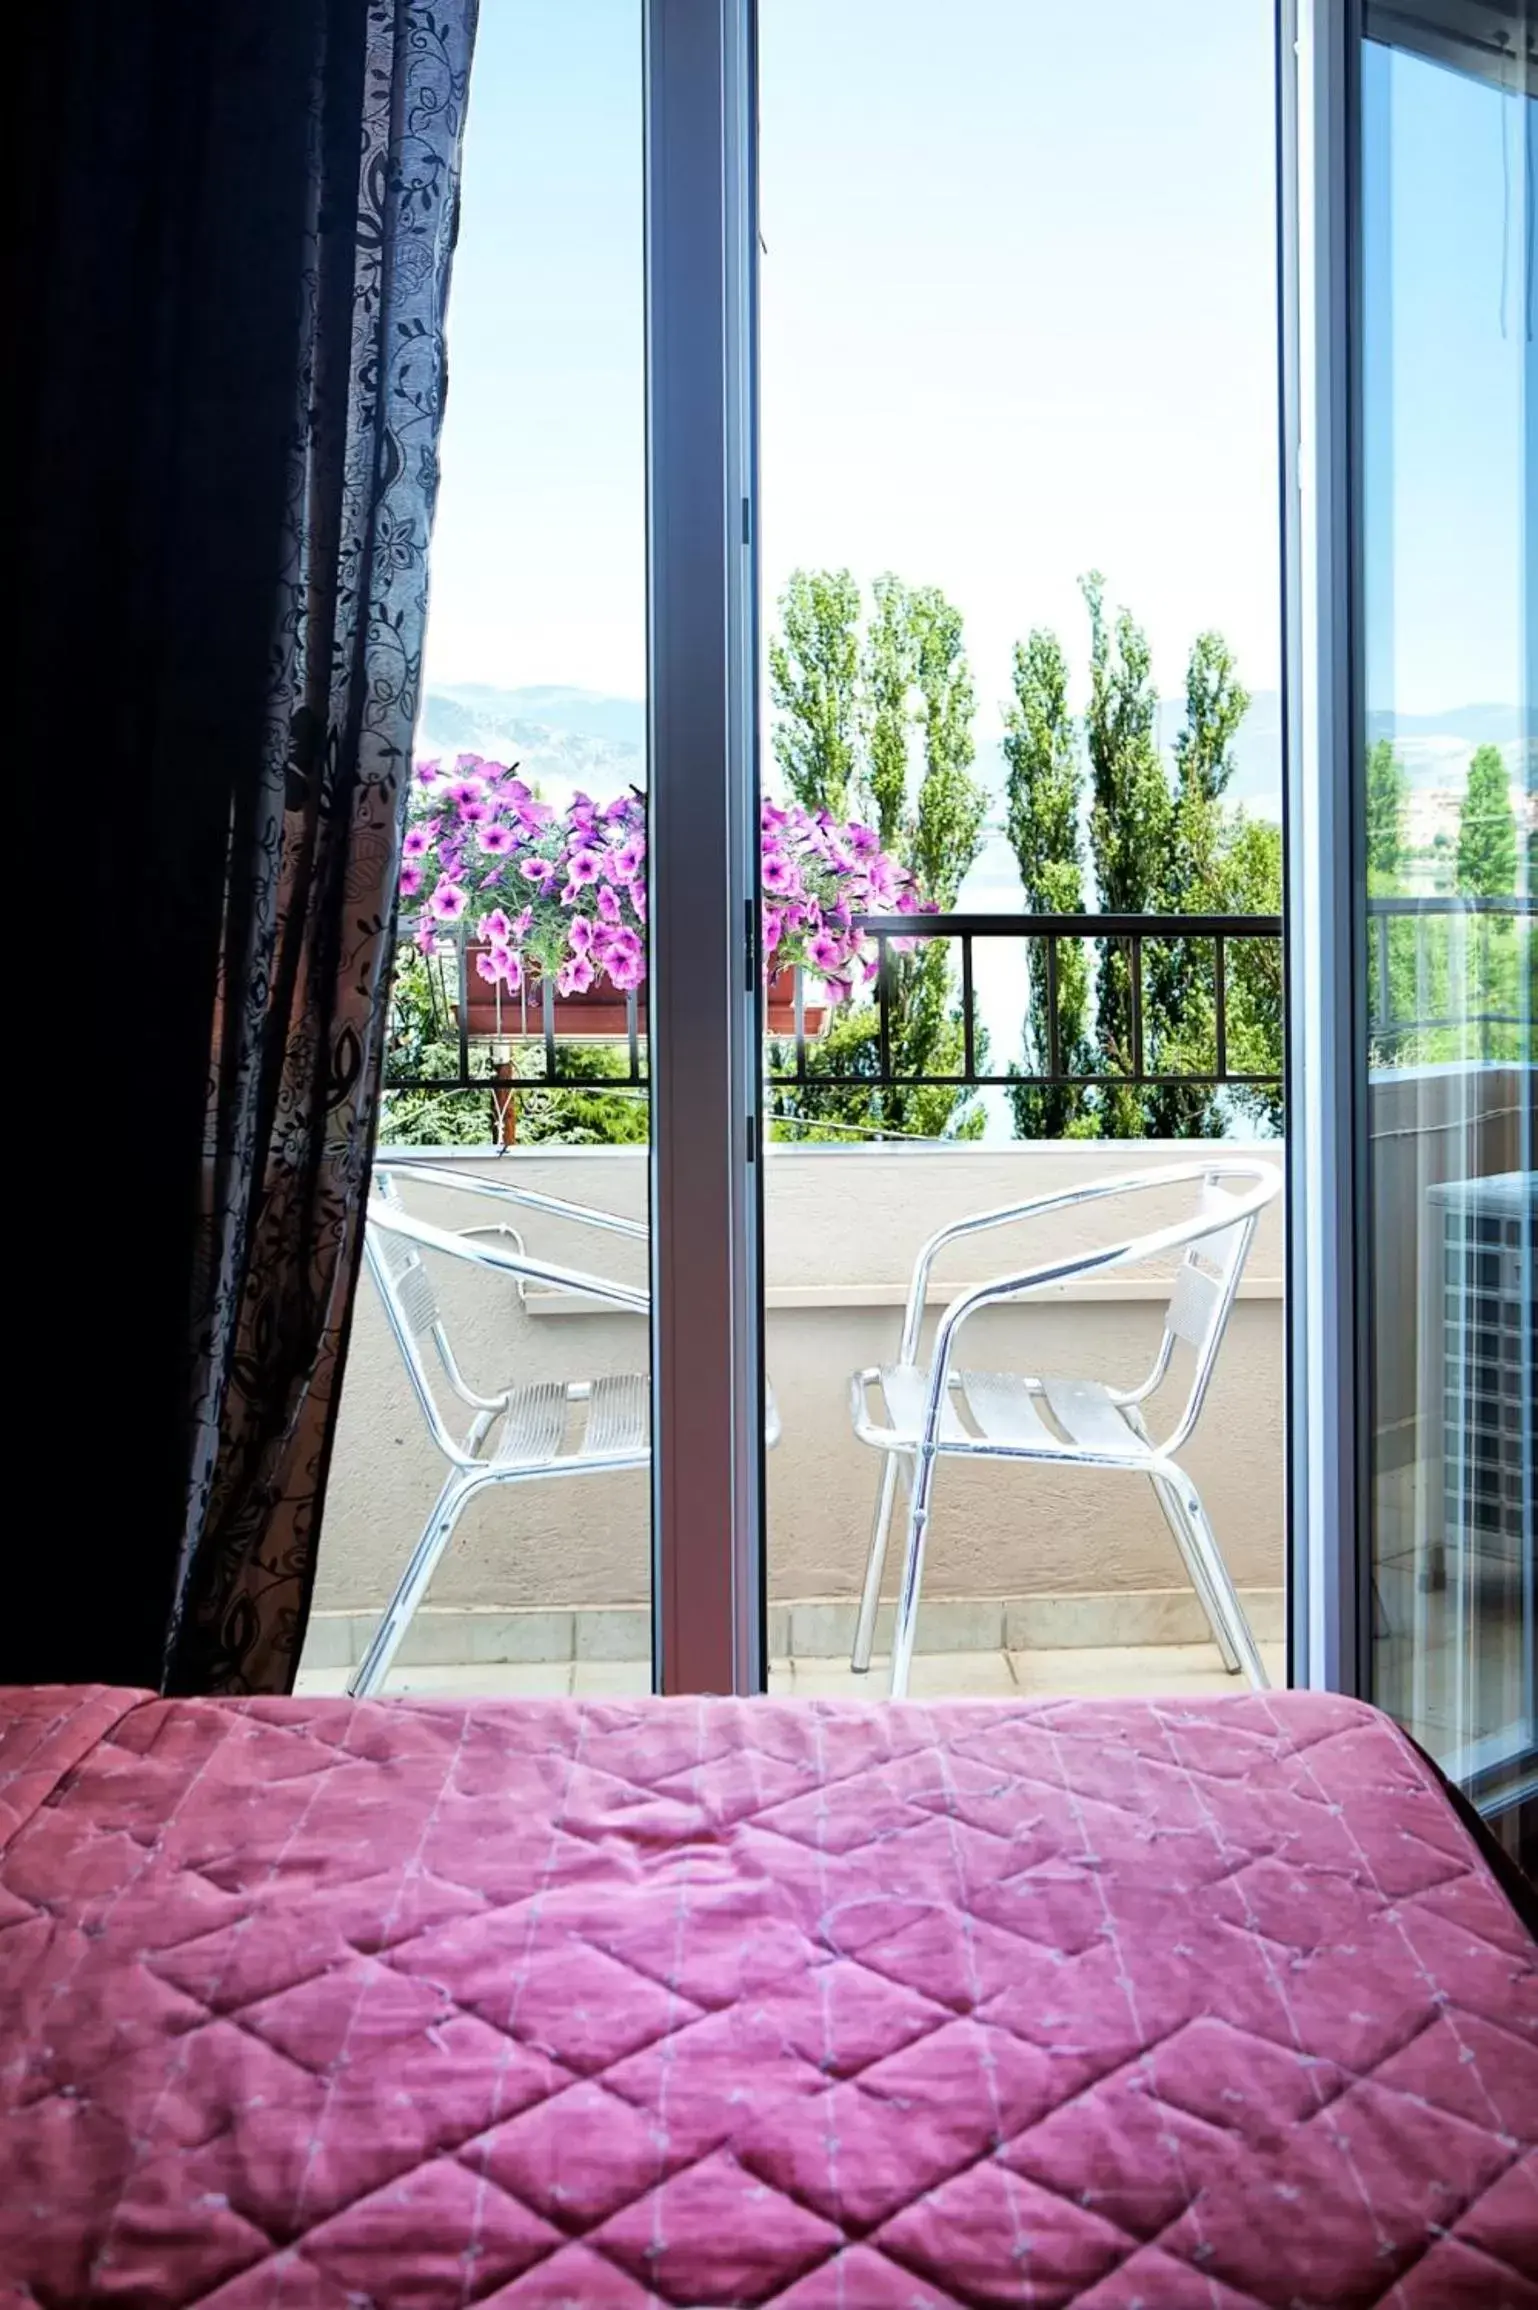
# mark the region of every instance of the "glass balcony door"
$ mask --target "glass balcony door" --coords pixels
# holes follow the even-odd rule
[[[1203,1165],[1251,1163],[1274,1185],[1285,1161],[1281,980],[1282,861],[1272,0],[1107,0],[1088,42],[1078,14],[1034,0],[957,0],[940,25],[927,0],[759,0],[761,199],[766,1354],[783,1424],[767,1468],[771,1690],[881,1697],[904,1672],[912,1695],[1233,1690],[1236,1679],[1149,1469],[1176,1431],[1197,1362],[1185,1342],[1159,1367],[1170,1287],[1152,1265],[1093,1272],[1095,1250],[1194,1217]],[[1272,1682],[1286,1681],[1281,1195],[1267,1204],[1215,1357],[1186,1465]],[[908,1582],[913,1454],[880,1443],[922,1416],[943,1320],[978,1287],[1077,1254],[1085,1272],[968,1315],[955,1338],[954,1420],[933,1482],[921,1586]],[[896,1598],[916,1595],[914,1659],[900,1670]],[[1146,1172],[1177,1176],[1141,1201],[1113,1187]],[[920,1249],[940,1229],[957,1231],[920,1278]],[[1092,1420],[1109,1461],[1081,1459]],[[1145,1440],[1114,1400],[1135,1392]]]
[[[1490,1808],[1519,1796],[1538,1770],[1535,1706],[1535,1200],[1538,1190],[1534,1097],[1535,652],[1538,648],[1538,350],[1535,345],[1534,181],[1538,150],[1531,15],[1470,0],[1367,7],[1360,53],[1359,692],[1355,778],[1366,1232],[1361,1248],[1366,1337],[1367,1657],[1371,1693]]]
[[[365,1690],[540,1694],[755,1689],[762,1675],[755,1551],[763,1415],[756,1359],[757,991],[751,956],[752,691],[751,0],[506,0],[483,13],[470,96],[424,686],[412,787],[369,1258],[351,1345],[305,1677]]]

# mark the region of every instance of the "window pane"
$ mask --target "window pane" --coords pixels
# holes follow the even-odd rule
[[[1363,50],[1365,637],[1365,826],[1372,1296],[1372,1470],[1375,1693],[1456,1777],[1492,1794],[1534,1751],[1534,752],[1533,741],[1535,372],[1531,241],[1534,104],[1487,43],[1490,11],[1445,1],[1415,11],[1414,51],[1369,40]]]
[[[642,56],[640,0],[502,0],[482,11],[472,82],[449,332],[450,372],[418,752],[430,775],[415,791],[377,1173],[410,1214],[497,1251],[644,1295],[647,1279],[645,559]],[[651,1684],[647,1314],[545,1276],[486,1271],[434,1249],[400,1275],[414,1247],[378,1237],[405,1338],[392,1337],[382,1293],[364,1278],[348,1364],[307,1667],[334,1680],[363,1654],[428,1518],[445,1469],[409,1380],[414,1359],[467,1453],[497,1477],[471,1498],[406,1630],[386,1690],[643,1691]],[[403,1158],[581,1209],[481,1198],[400,1173]]]
[[[1281,1163],[1281,945],[1274,16],[1271,0],[1111,0],[1093,16],[1033,0],[761,0],[763,733],[766,788],[780,811],[763,834],[770,1140],[765,1173],[768,1364],[784,1419],[768,1468],[771,1656],[808,1693],[845,1684],[882,1461],[850,1417],[850,1374],[901,1362],[903,1305],[919,1246],[939,1226],[1028,1197],[1202,1154]],[[916,1691],[1229,1683],[1206,1616],[1146,1473],[943,1460],[929,1533]],[[1280,1201],[1265,1214],[1191,1451],[1191,1472],[1278,1677],[1284,1580]],[[1048,1372],[1125,1389],[1156,1364],[1162,1332],[1158,1279],[1097,1278],[1035,1305],[992,1310],[962,1334],[961,1365],[1022,1380]],[[941,1306],[960,1286],[1190,1213],[1174,1190],[1154,1208],[1096,1207],[960,1243],[937,1273],[915,1350],[924,1369]],[[995,1393],[976,1433],[1064,1440],[1044,1399]],[[1182,1340],[1152,1417],[1162,1434],[1192,1362]],[[884,1593],[893,1595],[908,1510],[899,1494]],[[877,1628],[874,1691],[885,1689],[890,1603]],[[858,830],[824,854],[817,812]],[[1225,931],[1171,926],[1194,915],[1239,920]]]

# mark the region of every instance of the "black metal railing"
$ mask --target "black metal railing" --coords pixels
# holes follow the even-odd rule
[[[875,1007],[876,1070],[838,1070],[807,1025],[816,981],[796,969],[788,1032],[770,1032],[769,1082],[776,1089],[986,1088],[1277,1089],[1281,1083],[1281,915],[1026,913],[874,914],[857,921],[876,949],[876,977],[863,999]],[[1367,902],[1369,1034],[1376,1051],[1404,1049],[1416,1038],[1456,1029],[1531,1029],[1532,961],[1518,951],[1515,972],[1506,964],[1517,1004],[1480,1008],[1471,998],[1467,954],[1487,937],[1465,921],[1530,924],[1533,898],[1381,897]],[[495,1037],[470,1035],[468,958],[462,947],[454,958],[434,961],[434,1040],[445,1057],[452,1051],[458,1066],[438,1073],[398,1070],[387,1058],[386,1089],[434,1092],[496,1089],[499,1080],[527,1089],[559,1086],[638,1091],[647,1085],[645,989],[604,998],[622,1028],[601,1034],[610,1055],[600,1082],[563,1063],[563,1047],[585,1038],[581,1024],[562,1024],[563,1002],[547,979],[529,993],[498,998]],[[1118,947],[1124,954],[1125,1064],[1083,1072],[1066,1063],[1060,1007],[1061,949],[1069,943]],[[959,950],[955,1008],[962,1041],[960,1068],[948,1073],[899,1072],[894,1065],[894,1011],[901,998],[903,957],[937,941]],[[978,1016],[976,951],[980,943],[1025,945],[1028,988],[1039,969],[1041,1065],[990,1071],[979,1061],[987,1046]],[[1180,948],[1188,968],[1194,948],[1211,955],[1202,993],[1210,1006],[1210,1066],[1164,1067],[1157,1034],[1150,1051],[1147,950]],[[1236,946],[1272,941],[1275,954],[1274,1066],[1260,1071],[1231,1064],[1232,959]],[[1103,1060],[1108,1039],[1090,995],[1089,1040]],[[1394,926],[1403,919],[1414,924],[1408,971]],[[543,1051],[542,1072],[526,1074],[524,1053]],[[1407,984],[1415,991],[1407,1009],[1399,1003]],[[1447,925],[1440,946],[1431,925]]]
[[[1209,1089],[1229,1085],[1276,1087],[1281,1071],[1239,1072],[1229,1065],[1229,954],[1236,941],[1280,941],[1282,917],[1262,914],[954,914],[862,916],[857,925],[876,945],[877,971],[865,998],[876,1011],[877,1071],[845,1074],[810,1058],[817,1040],[808,1030],[808,974],[795,970],[788,1033],[770,1033],[769,1079],[776,1088],[983,1088],[1016,1085],[1147,1088],[1176,1083]],[[498,1078],[529,1088],[594,1085],[561,1062],[568,1031],[579,1040],[582,1027],[562,1031],[560,999],[547,979],[530,992],[497,999],[494,1036],[470,1036],[468,959],[462,947],[455,957],[433,963],[435,1035],[457,1058],[457,1071],[429,1074],[386,1067],[386,1089],[434,1092],[495,1089]],[[1112,941],[1126,953],[1130,1024],[1129,1064],[1115,1071],[1083,1073],[1065,1067],[1059,1014],[1060,948],[1066,942]],[[1037,951],[1045,983],[1046,1065],[1038,1071],[983,1071],[978,1055],[987,1046],[978,1021],[975,951],[979,942],[1026,944]],[[1145,949],[1173,944],[1209,946],[1212,958],[1213,1065],[1200,1071],[1163,1071],[1147,1063]],[[945,1075],[893,1071],[893,1024],[903,953],[938,942],[959,946],[959,1020],[962,1038],[962,1067]],[[600,1086],[606,1090],[641,1089],[647,1081],[644,992],[613,993],[611,1008],[624,1014],[624,1030],[605,1039],[613,1057]],[[519,1055],[542,1048],[544,1066],[538,1074],[523,1074]]]
[[[877,945],[877,971],[872,991],[877,1015],[878,1071],[840,1072],[821,1061],[812,1069],[799,994],[788,1065],[770,1065],[770,1081],[777,1087],[852,1088],[1118,1088],[1276,1086],[1281,1082],[1279,1049],[1276,1071],[1245,1072],[1229,1067],[1229,951],[1234,942],[1282,939],[1281,915],[1219,914],[954,913],[917,916],[902,914],[861,917],[858,924]],[[977,942],[1026,942],[1039,952],[1044,987],[1045,1065],[1033,1070],[1018,1065],[993,1073],[980,1068],[975,957]],[[1129,1045],[1126,1066],[1104,1071],[1082,1071],[1065,1065],[1060,1004],[1060,948],[1067,943],[1108,942],[1125,952]],[[893,1072],[893,1006],[900,989],[900,952],[937,940],[959,947],[959,1021],[962,1037],[962,1067],[949,1073]],[[1169,1070],[1149,1064],[1145,959],[1147,946],[1172,947],[1210,946],[1212,957],[1213,1064],[1210,1068]]]
[[[1538,903],[1532,896],[1381,896],[1367,901],[1369,947],[1367,1001],[1369,1037],[1379,1051],[1432,1035],[1473,1031],[1484,1041],[1488,1029],[1530,1030],[1533,1024],[1532,958],[1501,933],[1532,923]],[[1407,1008],[1399,1005],[1400,992],[1411,995]]]

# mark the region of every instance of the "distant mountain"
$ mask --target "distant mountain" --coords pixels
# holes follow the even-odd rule
[[[436,686],[426,694],[418,748],[427,753],[480,752],[499,760],[519,760],[526,774],[555,800],[578,786],[599,793],[645,782],[646,714],[643,702],[562,685],[532,685],[506,689],[478,682]],[[1481,742],[1514,747],[1520,734],[1517,709],[1494,703],[1473,703],[1430,714],[1369,716],[1369,738],[1392,737],[1413,790],[1461,790],[1470,753]],[[1227,798],[1259,817],[1280,818],[1282,783],[1281,706],[1278,691],[1255,692],[1236,741],[1236,767]],[[1006,778],[1001,744],[996,737],[979,744],[976,768],[1001,814]],[[1166,698],[1158,707],[1157,739],[1168,761],[1183,721],[1184,700]]]
[[[436,728],[443,734],[433,742],[448,744],[465,728],[493,729],[536,726],[558,733],[625,747],[644,748],[646,732],[645,703],[558,685],[538,685],[507,689],[480,683],[445,684],[428,692],[424,713],[424,729]]]
[[[1486,743],[1506,745],[1515,743],[1520,735],[1520,715],[1514,704],[1478,703],[1427,714],[1407,715],[1382,710],[1368,715],[1369,740],[1385,737],[1398,740],[1415,739],[1459,740],[1471,747]]]
[[[417,752],[429,755],[474,752],[499,761],[518,764],[524,776],[550,800],[560,803],[579,788],[605,799],[628,785],[645,785],[645,709],[641,703],[557,686],[537,686],[509,690],[471,683],[445,685],[428,691],[417,736]]]

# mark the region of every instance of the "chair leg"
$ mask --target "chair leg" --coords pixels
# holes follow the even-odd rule
[[[1196,1487],[1182,1471],[1170,1464],[1167,1469],[1172,1499],[1190,1535],[1193,1551],[1203,1570],[1211,1597],[1237,1659],[1252,1688],[1266,1690],[1270,1681]]]
[[[864,1674],[870,1667],[898,1470],[898,1456],[894,1453],[884,1453],[865,1577],[851,1659],[851,1670]]]
[[[891,1671],[890,1696],[893,1700],[906,1698],[914,1646],[923,1567],[923,1559],[937,1454],[932,1450],[920,1449],[914,1460],[911,1482],[907,1542],[895,1617]]]
[[[1229,1637],[1202,1564],[1180,1510],[1178,1493],[1166,1478],[1154,1474],[1151,1479],[1156,1498],[1179,1551],[1188,1577],[1203,1610],[1226,1671],[1237,1674],[1240,1662]]]
[[[390,1602],[347,1689],[352,1697],[369,1697],[380,1691],[398,1648],[430,1582],[467,1498],[476,1486],[466,1482],[458,1470],[451,1470],[442,1488]]]

